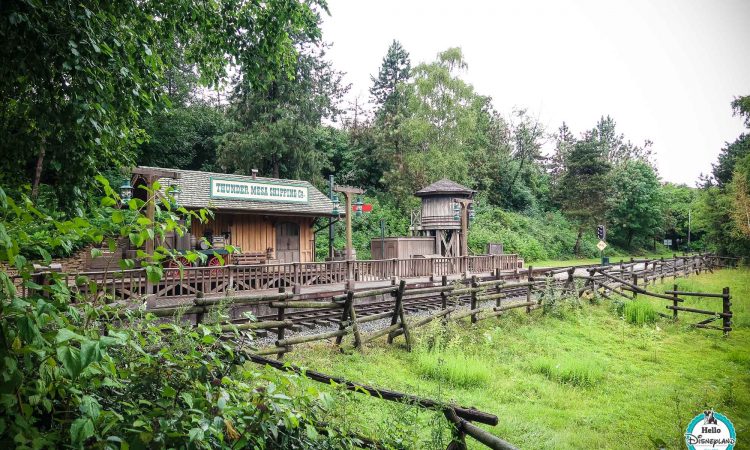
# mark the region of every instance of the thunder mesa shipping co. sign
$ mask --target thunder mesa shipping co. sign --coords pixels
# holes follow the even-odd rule
[[[308,188],[303,186],[265,182],[247,182],[243,181],[211,178],[211,198],[217,198],[262,201],[293,203],[308,203]]]

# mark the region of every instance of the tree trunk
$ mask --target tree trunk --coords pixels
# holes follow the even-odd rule
[[[633,230],[628,230],[627,237],[627,248],[630,249],[631,249],[632,240],[634,236],[634,234]]]
[[[32,187],[31,196],[32,200],[36,200],[39,192],[39,188],[40,182],[46,150],[44,143],[42,142],[40,146],[40,151],[37,159]]]
[[[576,240],[574,248],[574,254],[577,258],[580,254],[580,250],[581,240],[583,232],[583,227],[579,226]]]

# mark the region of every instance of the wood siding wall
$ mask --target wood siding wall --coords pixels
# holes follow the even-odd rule
[[[453,198],[458,197],[451,195],[436,195],[422,198],[422,213],[421,224],[424,229],[460,229],[460,222],[453,219],[454,214],[453,207]]]
[[[435,241],[434,237],[400,237],[398,238],[385,238],[385,258],[381,256],[382,248],[381,239],[375,238],[371,240],[371,251],[372,259],[390,259],[397,258],[401,259],[414,257],[416,255],[430,255],[435,254]]]
[[[219,235],[223,232],[231,231],[231,244],[240,247],[243,252],[266,252],[267,248],[276,248],[276,224],[284,222],[298,223],[300,227],[300,262],[314,262],[313,236],[313,219],[301,217],[280,217],[258,216],[243,214],[217,212],[212,220],[205,223],[193,222],[192,227],[192,232],[199,240],[203,235],[206,229],[212,229],[214,235]]]

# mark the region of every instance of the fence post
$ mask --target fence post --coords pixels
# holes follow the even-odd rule
[[[731,317],[727,315],[731,314],[731,301],[730,291],[729,287],[725,287],[722,292],[723,308],[723,313],[725,314],[723,317],[723,332],[726,337],[731,330],[731,326],[732,324]]]
[[[677,292],[678,288],[678,284],[674,284],[673,287],[673,291],[674,291],[673,295],[674,299],[673,301],[673,305],[676,309],[673,309],[673,320],[676,321],[678,320],[678,312],[677,308],[679,304]]]
[[[526,292],[526,303],[527,301],[526,311],[527,313],[531,313],[531,307],[530,303],[532,299],[532,286],[531,284],[533,280],[532,270],[533,270],[532,266],[529,266],[528,271],[528,281],[527,279],[528,284]]]
[[[347,321],[351,320],[350,313],[353,309],[352,307],[354,291],[350,288],[347,292],[347,296],[344,303],[341,318],[339,324],[339,331],[345,330],[347,325]],[[343,340],[343,335],[336,337],[335,344],[340,346]]]
[[[478,287],[477,278],[475,274],[471,278],[471,286],[472,288],[470,304],[470,309],[472,310],[476,309],[477,305],[477,293],[475,289]],[[475,313],[471,315],[471,323],[477,323],[477,314]]]
[[[301,278],[301,265],[298,261],[293,263],[294,271],[294,284],[292,292],[295,294],[300,294],[301,292],[302,281]]]
[[[446,310],[447,306],[447,294],[445,291],[441,291],[441,308]],[[447,277],[447,275],[443,275],[441,279],[441,285],[443,286],[447,286],[448,282]]]
[[[662,284],[664,280],[664,257],[662,256],[660,260],[660,280]]]
[[[285,320],[285,308],[281,307],[282,308],[278,308],[277,316],[277,320],[280,322]],[[285,326],[279,326],[277,333],[277,340],[283,340],[285,335]],[[281,360],[284,354],[285,353],[281,352],[277,354],[277,359]],[[279,293],[284,293],[286,288],[282,285],[279,289]],[[270,301],[269,304],[270,307]]]
[[[399,280],[398,269],[398,259],[393,257],[392,262],[393,270],[392,281],[392,285],[396,285],[397,284]]]
[[[430,282],[434,282],[435,274],[435,264],[434,258],[429,258],[430,276],[429,278]]]
[[[566,283],[566,290],[570,293],[574,292],[575,288],[574,280],[573,275],[575,270],[576,269],[572,267],[567,271],[568,277]]]
[[[202,323],[204,318],[205,306],[202,306],[202,308],[201,312],[196,313],[195,318],[196,325]],[[204,295],[202,291],[197,291],[196,294],[196,299],[201,299],[205,296]]]
[[[632,278],[632,282],[637,288],[638,286],[638,275],[635,273],[631,273]],[[631,293],[633,294],[633,299],[636,299],[637,297],[637,292],[635,291]]]

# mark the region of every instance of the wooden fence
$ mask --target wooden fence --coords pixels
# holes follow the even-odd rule
[[[165,300],[192,298],[200,291],[204,296],[226,296],[236,293],[273,290],[285,288],[299,293],[303,287],[341,284],[349,282],[390,282],[395,285],[401,278],[423,278],[438,279],[444,275],[488,273],[498,270],[515,270],[519,260],[516,254],[455,257],[336,261],[299,263],[170,268],[163,269],[163,275],[159,282],[149,282],[145,268],[107,271],[86,271],[65,275],[65,283],[88,298],[106,297],[112,301],[140,303],[147,299],[152,307],[163,304]],[[27,292],[19,281],[19,295],[26,296]]]

